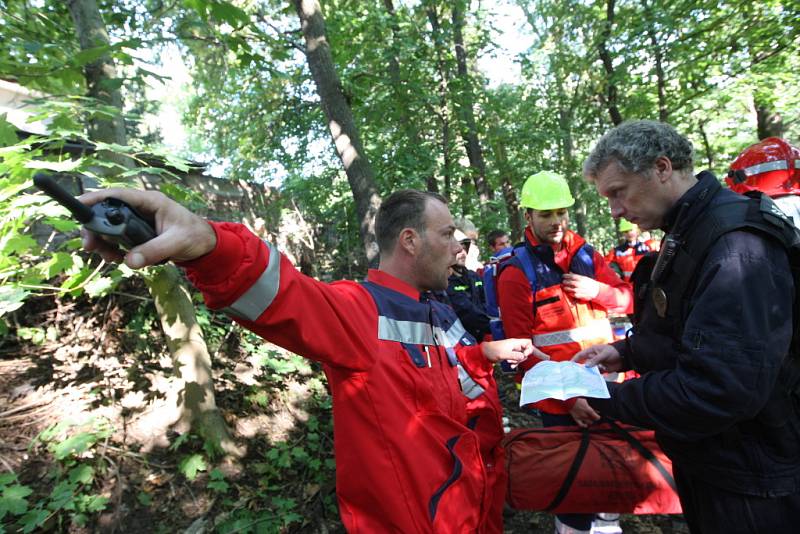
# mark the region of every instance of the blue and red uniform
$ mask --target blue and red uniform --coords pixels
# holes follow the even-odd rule
[[[242,325],[274,343],[303,356],[322,362],[332,391],[338,499],[342,521],[349,532],[397,532],[438,533],[485,532],[492,497],[478,435],[468,425],[467,399],[473,403],[483,395],[483,388],[468,376],[488,367],[480,347],[464,329],[449,307],[425,300],[421,302],[418,290],[380,270],[371,270],[364,284],[347,281],[325,284],[300,274],[283,255],[237,223],[211,223],[217,235],[217,247],[205,257],[183,264],[191,281],[203,294],[208,306],[232,314]]]
[[[616,264],[624,280],[629,282],[632,274],[639,260],[652,251],[648,244],[637,241],[634,245],[626,242],[615,247],[609,251],[605,259],[610,264]]]

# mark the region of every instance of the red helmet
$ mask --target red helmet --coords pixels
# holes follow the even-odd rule
[[[778,197],[792,194],[800,196],[800,149],[779,138],[770,137],[745,149],[733,162],[726,178],[726,182],[732,190],[742,194],[754,190],[760,191],[772,197]]]

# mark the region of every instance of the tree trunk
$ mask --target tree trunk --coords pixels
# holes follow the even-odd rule
[[[508,225],[513,243],[522,239],[523,229],[519,203],[511,178],[515,174],[508,162],[505,143],[501,136],[495,134],[493,146],[498,171],[501,177],[501,185],[507,213],[508,221]]]
[[[602,37],[598,45],[599,55],[603,65],[606,75],[606,88],[605,99],[607,108],[613,125],[618,125],[624,120],[618,106],[618,92],[615,77],[615,71],[610,53],[607,47],[607,43],[611,37],[614,20],[615,0],[606,0],[606,19],[603,26]]]
[[[300,21],[305,43],[305,50],[308,64],[317,88],[322,108],[330,130],[334,146],[344,167],[355,202],[360,231],[368,263],[374,266],[378,259],[378,247],[375,235],[375,217],[381,201],[375,181],[373,170],[367,158],[360,140],[350,108],[343,93],[341,83],[335,70],[329,45],[326,38],[324,21],[318,0],[292,0]]]
[[[146,281],[154,300],[171,355],[175,375],[179,380],[181,392],[177,396],[178,410],[171,418],[173,424],[186,426],[227,454],[237,454],[238,450],[230,437],[225,422],[215,404],[210,355],[200,327],[197,323],[194,306],[190,295],[183,283],[178,269],[170,265],[153,268]]]
[[[448,202],[452,200],[452,187],[450,141],[450,126],[448,110],[448,99],[449,75],[446,63],[442,54],[443,42],[437,10],[433,6],[429,6],[426,11],[431,25],[433,42],[437,58],[437,69],[439,77],[439,109],[436,114],[440,121],[441,135],[440,141],[443,161],[442,171],[444,186],[444,195]]]
[[[784,128],[782,116],[777,112],[769,102],[761,98],[756,94],[753,99],[756,116],[757,134],[759,141],[769,137],[783,137],[784,132]]]
[[[708,135],[705,129],[706,122],[698,121],[697,127],[702,139],[705,153],[709,170],[714,167],[713,152]]]
[[[161,325],[168,339],[168,346],[177,371],[181,380],[176,381],[176,398],[181,399],[176,408],[177,416],[170,423],[176,423],[182,420],[191,423],[191,429],[219,450],[231,453],[238,452],[222,416],[216,406],[211,375],[211,360],[195,315],[193,303],[182,281],[177,267],[171,265],[158,268],[157,273],[149,284]],[[110,56],[106,55],[86,67],[85,74],[90,95],[118,109],[121,113],[110,120],[96,115],[88,126],[94,140],[126,146],[127,140],[122,117],[122,99],[118,89],[114,89],[115,66]],[[70,0],[69,7],[82,50],[109,44],[107,32],[95,0]],[[134,163],[126,157],[123,163],[130,168]]]
[[[666,100],[666,84],[665,75],[663,67],[663,51],[658,41],[657,34],[654,28],[655,22],[650,5],[648,4],[647,0],[643,0],[642,4],[645,14],[645,20],[648,36],[651,44],[655,66],[657,86],[657,95],[659,118],[661,122],[668,122],[669,116]]]
[[[126,132],[122,112],[122,99],[117,80],[116,68],[110,53],[105,53],[96,60],[85,65],[84,74],[87,83],[88,95],[101,103],[119,110],[113,117],[97,114],[93,116],[88,125],[89,137],[107,143],[113,143],[123,146],[127,144]],[[110,45],[109,39],[105,26],[95,0],[69,0],[68,7],[75,27],[81,50],[85,50]],[[135,166],[131,159],[116,153],[101,152],[100,156],[130,169]]]
[[[473,180],[480,204],[482,208],[492,196],[486,177],[486,166],[477,131],[477,126],[474,114],[474,97],[467,64],[467,55],[463,37],[464,19],[462,0],[455,0],[452,5],[452,16],[453,36],[457,66],[457,74],[460,81],[459,110],[462,123],[462,134],[472,173]]]

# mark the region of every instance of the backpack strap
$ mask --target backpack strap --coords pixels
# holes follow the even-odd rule
[[[690,239],[683,241],[676,251],[675,256],[669,268],[670,301],[668,302],[667,315],[675,319],[680,319],[687,310],[689,300],[685,294],[693,285],[699,273],[699,268],[705,260],[712,245],[724,234],[741,229],[750,229],[772,237],[783,243],[790,255],[790,259],[794,255],[800,258],[799,254],[792,254],[792,247],[800,243],[797,230],[768,196],[758,194],[750,197],[734,197],[704,213],[693,223]],[[800,267],[800,263],[795,262],[792,267]],[[798,272],[794,271],[796,280]]]
[[[532,294],[536,294],[536,274],[531,253],[524,244],[514,249],[514,257],[518,259],[518,264],[521,268],[527,279],[531,288]]]

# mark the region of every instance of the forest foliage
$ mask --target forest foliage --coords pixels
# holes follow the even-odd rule
[[[592,145],[608,128],[627,119],[665,120],[690,137],[696,151],[696,166],[723,175],[732,159],[747,145],[771,135],[800,140],[800,92],[795,79],[800,66],[800,3],[792,1],[512,0],[485,2],[461,0],[73,0],[0,0],[0,79],[28,89],[35,120],[47,125],[45,132],[0,119],[0,358],[11,359],[62,339],[59,323],[41,327],[30,318],[30,310],[73,304],[120,306],[129,322],[120,335],[140,349],[142,331],[158,331],[151,302],[135,306],[123,295],[142,290],[148,276],[81,254],[77,228],[64,209],[30,190],[32,175],[40,170],[79,174],[103,185],[127,183],[143,172],[164,177],[163,190],[183,203],[202,203],[203,198],[180,186],[177,177],[197,160],[222,170],[223,179],[265,182],[280,190],[284,209],[297,209],[313,229],[320,278],[362,277],[371,255],[369,220],[377,199],[399,188],[428,188],[448,197],[454,216],[471,218],[484,235],[494,228],[507,228],[519,239],[522,225],[516,198],[525,177],[544,169],[565,174],[578,200],[572,214],[574,227],[602,250],[614,243],[614,223],[603,200],[582,179],[581,165]],[[257,524],[277,530],[306,525],[309,502],[334,517],[327,395],[319,369],[294,356],[269,349],[198,303],[198,320],[215,357],[226,351],[257,363],[258,383],[217,389],[264,409],[293,379],[311,391],[310,416],[297,440],[271,443],[258,464],[260,485],[232,490],[224,472],[214,467],[220,452],[185,432],[171,442],[176,468],[190,481],[205,472],[207,491],[216,496],[217,528],[243,532]],[[51,491],[34,486],[6,463],[0,476],[0,529],[30,531],[55,521],[62,528],[90,523],[114,504],[102,486],[113,466],[107,447],[118,429],[99,417],[79,425],[63,421],[43,429],[30,445],[52,459]],[[163,65],[178,52],[192,78],[173,99],[180,102],[188,141],[180,150],[169,149],[159,117],[164,103],[149,97],[152,88],[170,75]],[[98,11],[108,39],[81,34],[73,21],[75,3]],[[486,66],[498,61],[510,31],[529,46],[515,56],[502,81]],[[126,143],[98,138],[92,123],[123,119]],[[99,94],[120,94],[119,103],[92,96],[90,70],[113,66],[100,83]],[[151,339],[151,362],[167,351],[164,341]],[[292,477],[302,482],[291,498],[282,496]],[[138,506],[149,506],[148,492],[133,492]],[[322,56],[312,56],[309,43],[323,42]],[[254,503],[266,500],[271,503],[260,517]],[[309,32],[317,30],[326,38],[314,42]]]

